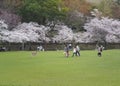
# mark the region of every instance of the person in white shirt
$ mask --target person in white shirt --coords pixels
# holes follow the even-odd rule
[[[76,51],[76,47],[73,48],[73,53],[72,57],[74,57],[75,54],[77,57]]]
[[[76,47],[76,55],[80,56],[80,49],[78,45]]]

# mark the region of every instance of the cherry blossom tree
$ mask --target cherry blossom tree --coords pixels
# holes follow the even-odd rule
[[[80,43],[88,43],[92,42],[91,37],[92,39],[92,35],[88,32],[77,32],[79,33],[74,33],[74,38],[75,42]]]
[[[3,21],[5,20],[0,20],[0,41],[5,40],[3,38],[6,33],[6,36],[10,34],[6,32],[8,32],[7,28],[8,30],[8,25]]]
[[[102,42],[100,41],[105,42],[106,42],[105,36],[106,38],[107,32],[103,29],[105,28],[100,25],[102,25],[102,21],[101,23],[100,20],[96,18],[94,19],[92,19],[91,22],[85,24],[84,28],[90,33],[92,34],[92,41],[95,42],[97,41]]]
[[[0,19],[3,19],[6,23],[7,24],[8,24],[9,29],[11,29],[17,26],[20,21],[21,23],[21,17],[17,15],[16,14],[11,12],[7,10],[0,9]]]
[[[102,42],[108,43],[106,42],[115,43],[120,43],[120,21],[104,17],[101,17],[101,19],[95,18],[91,19],[91,21],[87,23],[85,23],[84,28],[87,31],[85,32],[79,32],[73,33],[72,29],[63,24],[61,25],[58,24],[53,28],[41,25],[38,24],[34,22],[27,23],[23,23],[19,25],[11,30],[8,29],[8,25],[2,20],[0,20],[0,40],[1,42],[18,43],[22,43],[24,47],[24,43],[29,42],[39,42],[46,43],[51,41],[61,43],[71,42],[88,43],[92,43],[97,41]],[[49,36],[49,32],[54,30],[56,32],[51,35],[53,36]]]
[[[25,36],[29,39],[27,39],[23,41],[30,42],[38,42],[40,38],[41,41],[44,40],[45,36],[45,34],[44,30],[41,30],[45,27],[40,26],[36,23],[31,22],[29,23],[23,23],[19,25],[15,28],[13,30],[14,32],[24,34],[24,36]]]
[[[101,19],[96,18],[92,19],[89,23],[86,23],[84,27],[87,31],[88,33],[89,31],[92,35],[92,40],[94,41],[107,42],[109,39],[109,42],[114,42],[117,41],[115,42],[120,42],[120,21],[112,19],[111,19],[104,17]],[[109,35],[111,37],[108,38]],[[116,41],[115,39],[113,38],[116,38]],[[115,40],[113,41],[112,41],[113,39]],[[107,37],[107,40],[106,38]]]
[[[8,25],[3,21],[5,20],[0,20],[0,31],[3,29],[7,29],[8,27]]]
[[[57,30],[58,30],[58,34],[54,36],[52,40],[60,43],[71,42],[72,42],[73,38],[73,32],[70,27],[69,29],[67,26],[63,25],[58,25],[54,28]]]
[[[19,25],[15,28],[11,30],[8,29],[7,24],[4,23],[4,21],[0,21],[0,39],[2,42],[17,43],[22,43],[23,48],[24,47],[24,43],[29,42],[42,42],[44,41],[49,42],[50,40],[47,36],[46,38],[47,30],[49,30],[49,27],[46,27],[42,25],[38,25],[37,23],[30,22],[32,23],[24,23]]]

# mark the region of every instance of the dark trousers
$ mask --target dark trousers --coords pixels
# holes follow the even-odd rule
[[[80,52],[78,51],[76,51],[76,55],[80,56]]]
[[[73,57],[75,56],[73,55],[77,56],[76,52],[73,52],[72,58]]]
[[[99,52],[98,55],[100,57],[103,55]]]

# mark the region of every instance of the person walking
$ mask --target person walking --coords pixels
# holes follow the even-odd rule
[[[69,55],[69,48],[66,44],[64,50],[64,52],[66,57],[70,56]]]
[[[73,48],[73,53],[72,57],[74,57],[74,55],[77,56],[76,51],[76,47]]]
[[[76,47],[76,55],[79,56],[80,56],[80,49],[78,45]]]
[[[101,57],[102,56],[102,52],[104,49],[104,47],[102,45],[98,47],[98,56]]]
[[[102,53],[101,47],[98,47],[98,56],[101,57],[102,56],[101,51]]]

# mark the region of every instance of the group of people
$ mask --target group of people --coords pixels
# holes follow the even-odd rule
[[[73,52],[72,57],[76,56],[80,56],[80,47],[77,45],[73,47]],[[64,49],[64,53],[66,57],[69,57],[70,53],[69,52],[72,48],[72,46],[66,45],[65,45]],[[98,51],[97,55],[100,57],[102,56],[102,52],[104,49],[104,47],[102,45],[98,46],[97,44],[96,48]]]
[[[73,52],[72,57],[76,56],[80,56],[80,49],[78,45],[77,45],[73,48]],[[69,52],[71,48],[71,46],[67,45],[65,45],[64,49],[64,53],[66,57],[69,57],[70,53]]]
[[[72,57],[77,56],[75,57],[80,56],[80,47],[77,45],[75,45],[72,49],[72,45],[70,44],[67,45],[67,43],[64,48],[64,51],[65,57],[69,57],[70,55],[70,50],[74,51],[73,52],[71,56]],[[98,51],[97,55],[100,57],[102,56],[102,52],[104,49],[104,47],[102,45],[98,46],[100,45],[96,45],[96,48]],[[37,47],[37,50],[36,52],[32,52],[32,54],[33,56],[37,54],[37,51],[45,51],[44,50],[43,45],[42,47],[41,45]]]

